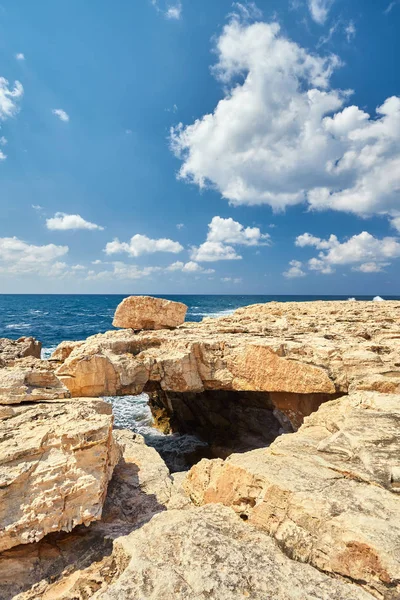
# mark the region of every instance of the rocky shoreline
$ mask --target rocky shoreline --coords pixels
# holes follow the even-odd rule
[[[159,299],[132,297],[118,307],[114,324],[121,328],[77,342],[63,342],[48,360],[40,360],[40,343],[32,338],[0,341],[0,600],[166,599],[353,600],[400,599],[400,302],[333,302],[271,303],[243,308],[228,317],[184,324],[185,305]],[[155,424],[163,431],[196,435],[203,447],[186,458],[189,472],[171,473],[161,456],[136,433],[113,428],[112,407],[100,398],[144,393],[148,393]]]

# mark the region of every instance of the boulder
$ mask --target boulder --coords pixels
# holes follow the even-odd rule
[[[187,310],[187,306],[183,303],[175,302],[159,298],[144,296],[132,296],[124,299],[119,305],[116,310],[113,322],[113,326],[119,328],[141,330],[150,330],[171,329],[180,325],[184,322]]]
[[[5,407],[9,410],[0,421],[0,551],[31,542],[36,542],[52,531],[69,531],[81,523],[87,524],[100,518],[109,480],[118,457],[118,447],[112,436],[113,419],[110,405],[100,400],[78,400],[43,404],[38,403]]]
[[[244,524],[232,510],[219,505],[196,509],[167,511],[154,516],[150,522],[129,535],[114,542],[114,554],[125,555],[127,564],[125,569],[107,589],[93,596],[97,600],[197,600],[209,598],[213,600],[239,600],[243,598],[254,600],[335,600],[372,600],[372,596],[355,585],[342,581],[337,581],[309,566],[290,560],[270,537],[250,526]]]
[[[299,561],[310,563],[321,571],[364,583],[367,588],[379,598],[396,599],[400,597],[400,557],[398,551],[400,535],[400,437],[399,433],[400,413],[400,396],[367,392],[359,392],[322,405],[317,412],[307,418],[297,433],[281,436],[268,448],[232,455],[226,460],[203,460],[192,468],[182,486],[196,505],[221,502],[235,510],[243,519],[274,537],[287,555]]]

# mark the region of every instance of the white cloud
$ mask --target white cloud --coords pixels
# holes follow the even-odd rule
[[[168,19],[173,20],[180,20],[182,15],[182,4],[179,2],[174,5],[169,6],[166,11],[164,16]]]
[[[394,0],[390,2],[384,11],[385,16],[386,15],[390,13],[396,5],[398,5],[400,0]]]
[[[345,31],[347,42],[349,43],[353,40],[356,35],[356,28],[353,21],[350,21],[345,27],[344,31]]]
[[[22,53],[17,53],[15,56],[16,60],[20,61],[24,61],[25,59],[25,55]]]
[[[257,6],[254,2],[248,1],[244,3],[236,2],[233,3],[234,12],[229,15],[232,18],[239,18],[245,21],[249,22],[262,19],[262,12]]]
[[[85,220],[79,215],[71,215],[59,212],[55,214],[55,216],[46,220],[46,227],[50,230],[74,230],[78,229],[95,230],[104,230],[104,227],[98,225]]]
[[[193,261],[188,261],[190,262],[185,263],[181,261],[178,261],[167,267],[167,271],[180,271],[186,273],[197,273],[210,274],[215,272],[214,269],[206,269],[197,263]]]
[[[69,122],[70,118],[68,114],[62,109],[53,109],[51,113],[58,117],[61,121],[65,122]]]
[[[31,205],[32,209],[39,211],[43,210],[43,207],[40,205],[35,205],[33,204]]]
[[[131,265],[117,261],[112,263],[113,269],[96,272],[92,270],[88,272],[86,279],[91,280],[106,280],[110,279],[112,280],[116,279],[125,280],[135,280],[148,277],[162,270],[160,267],[148,267],[140,268],[135,265]]]
[[[183,250],[183,246],[179,243],[167,238],[155,239],[151,239],[144,235],[136,234],[131,239],[129,243],[121,242],[116,238],[113,242],[108,242],[104,251],[108,255],[120,253],[126,253],[133,257],[137,257],[144,254],[159,252],[178,253]]]
[[[283,274],[284,277],[289,278],[294,278],[303,277],[307,274],[302,269],[303,265],[301,261],[295,260],[293,260],[289,262],[289,269],[285,272]]]
[[[231,283],[238,284],[242,282],[242,278],[235,278],[229,277],[228,277],[221,278],[221,281],[227,283]]]
[[[298,237],[295,242],[297,246],[302,247],[309,246],[321,250],[318,256],[310,259],[308,264],[310,269],[326,274],[334,273],[334,266],[345,266],[352,265],[354,270],[358,270],[366,273],[371,272],[378,272],[390,264],[389,260],[400,257],[400,242],[398,238],[390,237],[379,239],[365,231],[356,235],[341,243],[335,235],[332,235],[326,240],[316,237],[306,233]]]
[[[262,234],[258,227],[246,227],[230,218],[222,218],[216,215],[208,226],[208,232],[206,241],[198,247],[193,247],[191,253],[191,258],[196,261],[207,262],[222,260],[237,260],[243,258],[234,250],[233,245],[242,245],[249,246],[270,245],[270,234]]]
[[[10,89],[8,80],[3,77],[0,77],[0,120],[6,120],[6,119],[14,116],[18,112],[19,108],[17,101],[22,98],[24,90],[22,85],[19,81],[15,81],[13,89]]]
[[[0,273],[19,275],[20,274],[36,274],[46,276],[56,276],[63,272],[68,266],[64,263],[59,262],[56,260],[67,254],[69,250],[68,246],[59,246],[52,244],[38,246],[38,245],[29,244],[15,237],[9,238],[0,238]]]
[[[362,215],[383,214],[393,216],[398,206],[398,191],[400,187],[400,98],[393,96],[376,109],[376,115],[370,115],[356,106],[346,106],[351,92],[329,88],[332,73],[341,63],[338,57],[312,54],[282,35],[277,23],[244,23],[235,17],[226,25],[216,43],[217,63],[212,71],[224,85],[225,95],[212,113],[199,118],[191,126],[180,124],[171,130],[171,148],[182,161],[179,177],[202,188],[209,186],[217,190],[233,205],[269,204],[275,211],[306,201],[312,209],[333,209]]]
[[[238,260],[242,259],[242,256],[238,255],[233,247],[219,242],[206,241],[197,248],[193,246],[191,253],[191,257],[194,261],[205,262],[210,262],[224,260]]]
[[[176,226],[178,230],[180,230],[184,228],[186,226],[182,223],[178,223]]]
[[[334,0],[308,0],[308,5],[312,19],[317,23],[321,25],[325,23]]]

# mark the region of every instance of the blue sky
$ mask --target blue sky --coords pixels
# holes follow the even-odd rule
[[[82,2],[11,0],[0,5],[0,152],[1,192],[0,199],[0,293],[208,293],[313,294],[400,294],[400,85],[398,63],[400,52],[400,3],[387,0],[260,0],[255,4],[217,0],[133,0]]]

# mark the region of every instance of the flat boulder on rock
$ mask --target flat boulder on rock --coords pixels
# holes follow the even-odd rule
[[[145,296],[132,296],[124,299],[119,305],[116,310],[113,322],[113,326],[117,328],[141,330],[157,330],[174,328],[180,325],[184,322],[187,310],[186,304],[163,299]]]
[[[31,356],[37,358],[41,358],[41,352],[42,344],[33,337],[22,337],[17,340],[13,340],[6,338],[0,338],[0,368],[8,364],[15,359]]]
[[[51,531],[71,531],[76,525],[88,523],[100,519],[109,481],[119,456],[119,448],[112,436],[113,417],[110,404],[99,400],[78,400],[61,403],[19,405],[7,408],[0,421],[0,552],[14,546],[38,541]]]

